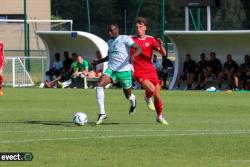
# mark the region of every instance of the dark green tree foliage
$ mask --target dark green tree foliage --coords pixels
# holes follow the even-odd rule
[[[107,38],[106,33],[106,25],[112,22],[117,23],[120,27],[122,33],[124,33],[125,21],[124,11],[126,10],[127,15],[126,25],[128,34],[130,34],[132,29],[134,28],[134,23],[140,0],[89,0],[90,4],[90,9],[91,27],[92,33],[102,37]],[[221,0],[221,6],[213,8],[212,13],[213,14],[212,21],[212,26],[214,30],[233,29],[240,29],[249,28],[250,26],[246,18],[250,17],[250,9],[249,11],[250,4],[250,0]],[[63,19],[72,19],[74,23],[74,30],[88,31],[87,13],[86,8],[86,0],[52,0],[52,15],[57,16]],[[156,36],[161,36],[161,11],[162,5],[161,7],[162,0],[143,0],[140,13],[139,15],[147,18],[149,22],[149,34]],[[166,12],[165,10],[166,18],[165,25],[167,29],[172,30],[184,30],[184,8],[176,7],[175,4],[175,0],[166,0],[165,6]],[[204,11],[202,17],[203,21],[201,22],[206,23],[206,16]]]
[[[71,0],[73,1],[67,0],[52,0],[52,15],[56,16],[60,16],[63,19],[72,19],[74,24],[73,23],[75,31],[76,30],[84,28],[83,27],[87,22],[87,18],[85,13],[83,12],[86,11],[86,6],[84,2],[84,5],[82,0]]]
[[[221,6],[220,6],[215,14],[213,25],[214,29],[221,29],[219,30],[228,29],[232,29],[230,30],[239,29],[244,29],[244,24],[246,20],[246,14],[242,4],[241,0],[230,0],[232,1],[225,0],[221,0]]]

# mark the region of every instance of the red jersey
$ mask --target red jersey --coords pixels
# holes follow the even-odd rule
[[[2,66],[3,56],[3,43],[0,42],[0,66]]]
[[[154,66],[152,62],[152,56],[153,50],[159,50],[159,47],[154,37],[146,35],[144,38],[145,39],[139,39],[138,37],[134,36],[130,37],[137,43],[137,45],[141,47],[142,51],[143,52],[139,55],[135,57],[133,65],[136,72],[137,71],[150,71],[155,70]],[[131,50],[131,54],[132,54],[136,51],[135,50],[133,47]]]
[[[135,36],[130,37],[137,43],[137,45],[141,47],[142,51],[142,53],[134,58],[133,67],[134,65],[134,76],[135,80],[141,83],[145,80],[149,80],[150,81],[155,85],[159,84],[160,83],[160,79],[159,81],[156,70],[152,62],[152,58],[153,50],[159,50],[159,47],[154,37],[150,36],[145,36],[145,38],[144,39],[140,39]],[[135,51],[136,50],[132,48],[131,50],[131,54],[133,54]]]

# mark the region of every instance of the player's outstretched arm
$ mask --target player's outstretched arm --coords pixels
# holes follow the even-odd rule
[[[103,58],[98,60],[93,60],[93,62],[91,64],[95,65],[105,62],[109,60],[108,56],[107,56]]]

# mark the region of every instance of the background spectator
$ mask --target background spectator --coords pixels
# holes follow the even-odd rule
[[[238,66],[236,62],[232,59],[232,55],[230,54],[228,54],[226,59],[228,60],[224,63],[224,65],[223,72],[222,70],[219,74],[219,88],[221,88],[221,84],[223,80],[227,80],[228,82],[227,90],[228,89],[233,89],[233,83],[231,83],[235,80],[233,79],[237,76],[234,74],[236,74],[238,70]],[[238,84],[237,82],[236,88],[237,90],[238,88]]]
[[[218,79],[219,72],[220,73],[222,70],[222,66],[221,62],[217,57],[216,59],[216,54],[215,52],[211,52],[210,55],[210,60],[208,61],[207,70],[204,74],[205,76],[204,82],[204,86],[206,86],[208,81],[208,78],[212,76],[214,78]],[[221,84],[222,83],[218,82],[219,84],[218,83],[219,88],[221,88]]]
[[[161,62],[157,59],[157,55],[154,54],[153,57],[153,64],[157,72],[158,78],[161,78],[162,72],[162,66]]]
[[[69,54],[66,50],[64,53],[64,59],[63,64],[64,70],[68,71],[69,70],[71,69],[71,66],[74,60],[73,59],[69,57]]]
[[[205,74],[207,71],[208,61],[206,61],[206,57],[205,53],[201,53],[200,56],[200,60],[197,64],[196,72],[198,83],[196,89],[206,89],[204,82],[205,78]]]
[[[191,90],[192,89],[192,85],[194,81],[195,77],[196,67],[196,63],[195,61],[191,59],[191,55],[189,54],[186,55],[186,60],[184,62],[183,67],[183,71],[178,79],[177,83],[177,87],[179,90],[180,86],[181,80],[183,81],[187,80],[187,90]]]
[[[52,65],[52,68],[48,69],[50,70],[46,72],[46,80],[48,81],[52,81],[56,75],[57,78],[62,72],[63,68],[63,63],[60,59],[60,55],[61,54],[57,53],[55,55],[55,60]]]
[[[244,59],[244,63],[240,65],[238,75],[240,81],[243,81],[242,85],[245,90],[247,89],[247,80],[250,79],[250,57],[249,55],[245,55]]]
[[[172,61],[167,58],[167,56],[163,56],[162,59],[162,69],[163,67],[162,72],[162,74],[161,74],[163,85],[162,84],[163,89],[168,89],[167,82],[167,81],[169,77],[173,72],[173,65]]]
[[[95,73],[95,77],[100,77],[103,72],[103,63],[102,63],[95,65],[92,63],[90,64],[93,64],[93,69]],[[102,57],[100,51],[96,51],[96,55],[95,60],[97,61],[101,59]]]

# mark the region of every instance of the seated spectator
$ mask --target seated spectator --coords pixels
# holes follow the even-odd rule
[[[215,52],[211,52],[210,55],[210,60],[208,62],[207,67],[207,71],[205,71],[204,76],[205,77],[204,80],[204,86],[205,88],[208,81],[208,78],[212,76],[213,77],[217,78],[218,80],[218,76],[219,74],[222,70],[222,66],[221,62],[217,57],[216,59],[216,54]],[[219,81],[219,88],[221,88],[221,84]]]
[[[200,90],[201,89],[206,89],[205,84],[204,86],[205,74],[207,71],[208,61],[206,61],[206,57],[205,53],[201,53],[200,56],[200,60],[197,64],[196,73],[198,81],[198,85],[197,85],[196,89]]]
[[[50,70],[46,72],[46,80],[48,81],[52,81],[55,76],[57,77],[62,73],[63,67],[63,63],[60,59],[60,55],[61,54],[57,53],[55,55],[55,60],[52,65],[52,68],[48,69]]]
[[[173,64],[171,60],[170,60],[165,56],[163,56],[162,59],[162,67],[163,67],[161,76],[162,78],[163,86],[162,84],[163,89],[167,89],[168,88],[167,85],[167,79],[169,78],[169,74],[172,73],[173,73]]]
[[[247,73],[247,80],[249,81],[247,84],[247,90],[250,90],[250,80],[249,82],[250,79],[250,67]]]
[[[72,63],[73,77],[73,83],[79,87],[80,82],[81,84],[81,79],[86,77],[87,76],[90,69],[91,69],[87,60],[84,60],[83,57],[77,54],[74,54],[75,61]]]
[[[237,77],[238,77],[240,81],[243,81],[243,84],[242,85],[244,90],[250,89],[247,86],[247,80],[250,79],[250,57],[249,55],[245,55],[244,59],[244,63],[240,65],[238,75],[237,73]],[[237,83],[237,80],[236,81]]]
[[[71,78],[73,70],[71,69],[71,65],[73,61],[77,59],[77,55],[74,53],[73,52],[72,56],[74,59],[74,60],[70,58],[69,59],[69,55],[67,51],[65,51],[64,54],[65,61],[64,59],[63,64],[63,69],[62,71],[54,80],[50,81],[45,81],[44,83],[44,87],[49,88],[58,88],[56,87],[64,88],[70,86],[71,82]]]
[[[100,77],[102,75],[103,71],[103,63],[97,64],[96,66],[93,62],[91,63],[93,66],[93,70],[95,74],[94,73],[94,77]],[[100,51],[96,51],[96,56],[94,60],[95,61],[97,61],[101,59],[102,57]],[[90,75],[89,76],[90,78]]]
[[[49,82],[47,81],[44,82],[45,85],[43,86],[46,88],[64,88],[70,86],[71,82],[71,79],[72,71],[70,70],[66,71],[65,71],[52,81]]]
[[[230,54],[227,55],[227,60],[224,65],[223,72],[222,70],[219,74],[218,80],[219,78],[219,88],[221,88],[221,84],[223,80],[227,80],[228,82],[227,90],[228,89],[233,89],[233,82],[236,76],[236,74],[238,70],[238,66],[236,62],[232,59],[232,55]],[[236,86],[235,84],[235,88],[238,89],[238,82]]]
[[[186,55],[186,60],[184,62],[183,67],[183,71],[178,79],[177,83],[177,87],[179,90],[181,81],[182,80],[184,81],[187,80],[187,90],[191,90],[192,89],[192,85],[194,81],[195,77],[196,66],[196,62],[195,61],[191,59],[191,55],[189,54]]]
[[[157,55],[154,54],[153,57],[153,64],[157,72],[158,76],[158,78],[161,78],[162,69],[162,65],[160,61],[157,59]]]
[[[64,59],[63,64],[64,70],[68,71],[69,70],[71,69],[71,66],[74,60],[73,59],[69,57],[69,54],[66,50],[64,53]]]

